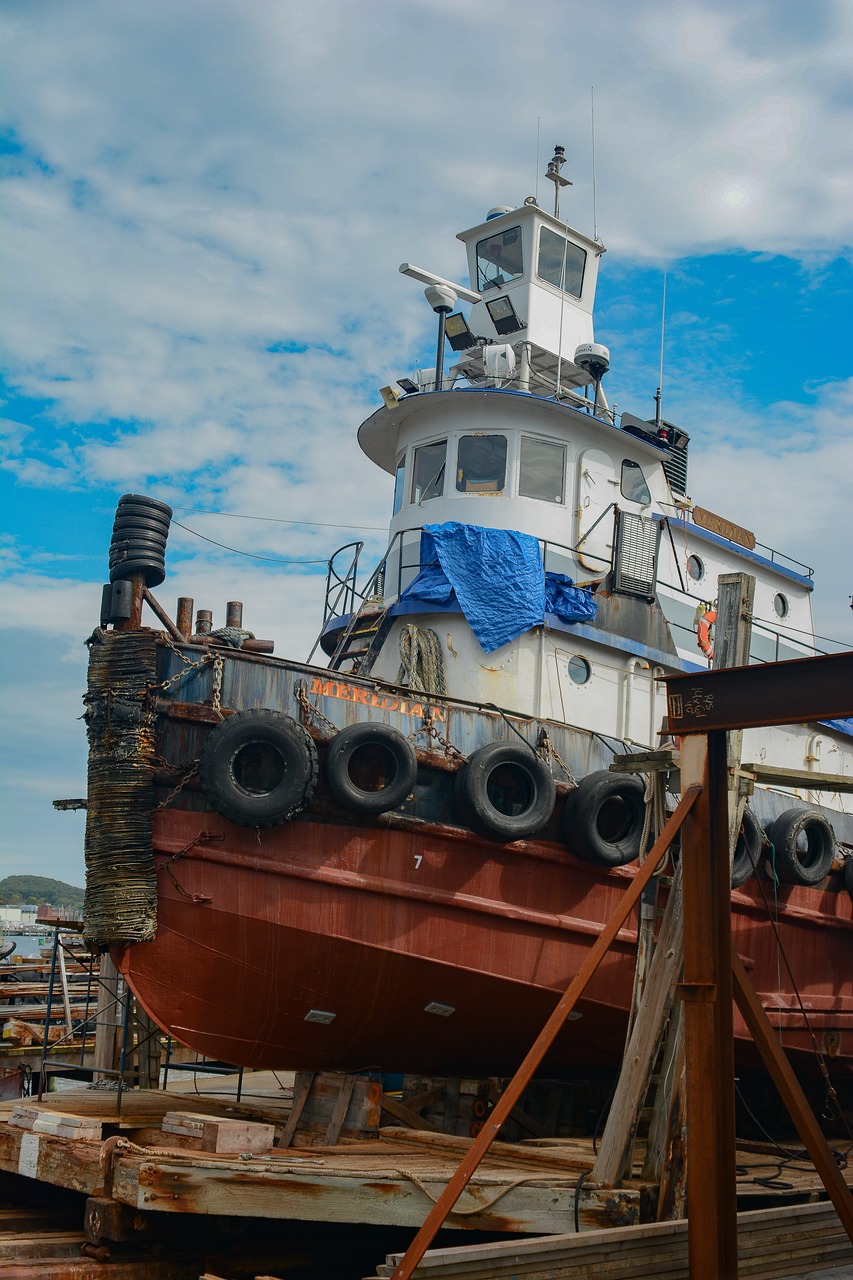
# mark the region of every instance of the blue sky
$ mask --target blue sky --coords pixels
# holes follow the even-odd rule
[[[266,561],[228,553],[175,528],[161,598],[169,609],[181,593],[221,613],[228,598],[245,600],[247,626],[275,640],[277,652],[304,658],[319,627],[323,596],[318,562],[358,532],[378,554],[390,511],[390,482],[358,453],[354,431],[378,402],[378,387],[431,361],[434,321],[417,285],[397,275],[398,262],[412,259],[454,279],[465,273],[456,231],[479,222],[488,208],[532,195],[553,143],[566,145],[572,186],[561,211],[580,230],[593,230],[589,90],[595,85],[598,231],[607,246],[599,283],[595,336],[612,348],[607,394],[623,408],[647,417],[657,383],[663,267],[668,264],[664,414],[691,433],[691,496],[817,569],[817,630],[851,646],[850,516],[853,278],[851,269],[853,8],[844,0],[599,1],[544,0],[524,11],[502,0],[418,0],[412,3],[271,0],[75,0],[6,0],[0,11],[4,93],[0,136],[3,230],[2,496],[3,872],[36,872],[82,883],[82,815],[54,813],[52,798],[85,794],[84,639],[96,623],[115,501],[123,491],[143,491],[172,502],[183,525]]]

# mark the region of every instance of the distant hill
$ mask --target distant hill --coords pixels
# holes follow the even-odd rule
[[[70,907],[83,909],[84,889],[54,879],[32,875],[14,875],[0,880],[0,905],[37,905],[48,904],[58,907]]]

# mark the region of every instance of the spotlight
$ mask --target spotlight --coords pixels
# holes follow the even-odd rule
[[[519,318],[509,297],[503,296],[485,303],[497,333],[503,335],[513,333],[527,327]]]

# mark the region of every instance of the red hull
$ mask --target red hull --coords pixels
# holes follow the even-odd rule
[[[576,860],[554,844],[530,841],[501,848],[462,831],[416,824],[361,827],[309,818],[267,830],[240,829],[214,814],[168,809],[155,813],[154,844],[158,873],[158,929],[155,941],[114,949],[121,969],[145,1009],[180,1040],[209,1057],[253,1067],[402,1070],[477,1075],[510,1073],[517,1067],[634,872],[630,867],[607,871]],[[853,911],[848,895],[785,886],[779,902],[781,939],[820,1045],[849,1068],[853,1055]],[[603,962],[578,1009],[582,1018],[567,1025],[544,1065],[551,1072],[614,1066],[622,1055],[637,935],[626,928]],[[752,882],[733,894],[735,943],[788,1050],[811,1052],[811,1040],[790,988],[759,888]],[[741,1066],[756,1061],[742,1024],[735,1020]],[[454,1009],[447,1017],[425,1011],[431,1002]],[[335,1015],[331,1022],[305,1021],[311,1011]]]

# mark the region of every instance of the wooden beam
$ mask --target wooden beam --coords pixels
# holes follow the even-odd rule
[[[742,768],[745,773],[754,775],[756,781],[767,784],[818,791],[826,791],[842,793],[853,793],[853,776],[847,775],[814,772],[766,765],[759,762],[743,764]]]
[[[776,663],[740,667],[729,670],[666,677],[669,732],[679,735],[762,726],[802,723],[853,716],[853,651]]]
[[[646,1095],[664,1031],[665,1020],[682,964],[682,901],[681,874],[676,872],[659,937],[624,1058],[622,1068],[592,1174],[592,1182],[607,1186],[620,1186],[632,1145],[641,1106]]]

